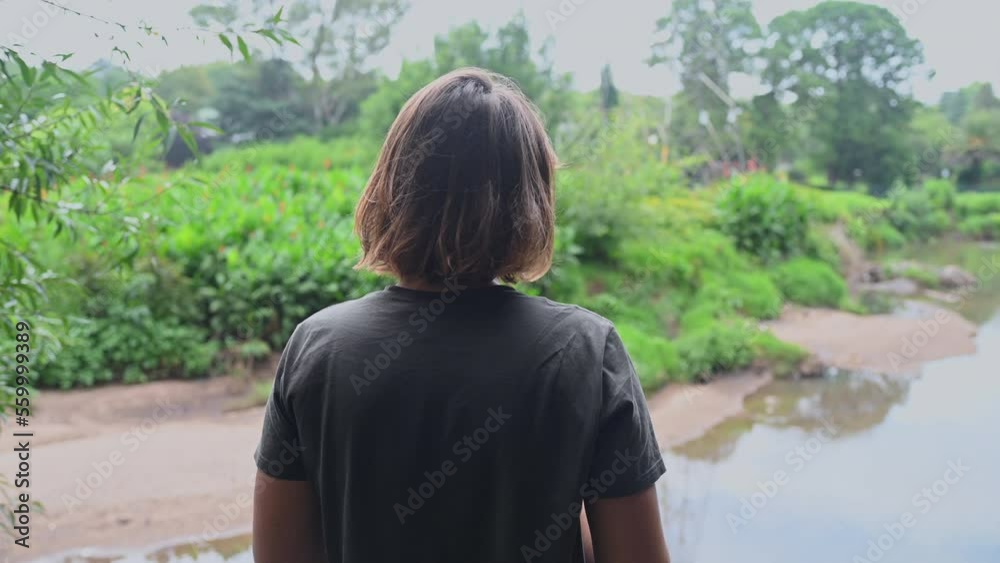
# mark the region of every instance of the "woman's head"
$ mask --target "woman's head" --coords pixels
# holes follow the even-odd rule
[[[500,75],[469,67],[448,73],[419,90],[405,105],[391,127],[373,173],[357,208],[355,225],[364,253],[358,267],[407,279],[435,282],[451,279],[476,283],[499,278],[508,281],[539,279],[551,266],[555,229],[554,172],[557,160],[537,111],[512,81]]]

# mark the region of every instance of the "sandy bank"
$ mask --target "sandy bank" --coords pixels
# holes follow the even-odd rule
[[[978,327],[954,311],[918,302],[910,302],[901,314],[861,316],[842,311],[793,307],[787,307],[780,319],[767,324],[773,333],[781,339],[798,344],[815,354],[825,364],[846,370],[866,370],[891,374],[916,373],[923,363],[954,356],[970,354],[976,352],[975,337]]]

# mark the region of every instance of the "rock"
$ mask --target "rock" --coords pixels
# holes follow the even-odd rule
[[[961,297],[952,293],[949,293],[932,290],[924,290],[924,296],[946,303],[951,304],[959,303],[961,301]]]
[[[887,279],[885,272],[881,266],[877,264],[867,264],[860,274],[860,282],[869,284],[881,282]]]
[[[890,280],[869,284],[864,287],[865,290],[875,292],[901,296],[911,296],[917,294],[920,289],[919,285],[912,280],[905,278],[896,278]]]
[[[950,265],[941,269],[938,273],[938,277],[941,287],[948,289],[958,289],[968,287],[974,285],[977,280],[973,275],[958,267],[959,266]]]
[[[816,354],[811,354],[804,360],[799,365],[796,375],[796,379],[805,378],[816,378],[823,377],[827,370],[827,366]]]

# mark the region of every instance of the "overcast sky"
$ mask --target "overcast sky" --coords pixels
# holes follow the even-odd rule
[[[664,67],[650,69],[642,62],[649,54],[656,19],[668,13],[670,0],[411,0],[411,9],[394,31],[391,45],[374,63],[393,76],[404,58],[422,58],[431,54],[434,35],[473,19],[493,30],[523,10],[537,47],[549,36],[554,40],[552,55],[557,70],[574,73],[576,87],[589,90],[598,84],[601,65],[611,63],[617,85],[623,90],[645,94],[673,93],[677,88],[677,79]],[[169,38],[169,47],[138,32],[124,32],[113,26],[65,13],[38,0],[0,0],[0,41],[7,46],[23,37],[26,47],[43,56],[72,51],[78,67],[109,56],[115,43],[128,48],[134,69],[151,73],[181,65],[228,59],[228,51],[215,39],[199,42],[192,30],[177,29],[192,25],[187,13],[199,0],[55,0],[64,5],[94,16],[127,24],[150,23]],[[909,34],[924,43],[928,70],[937,71],[933,79],[921,78],[914,83],[915,96],[926,102],[936,102],[942,93],[978,81],[990,81],[1000,87],[1000,60],[996,28],[1000,20],[1000,3],[995,0],[870,0],[896,13]],[[819,0],[755,0],[755,13],[763,25],[784,12],[814,6]],[[744,96],[754,92],[753,81],[738,77],[732,82],[735,95]],[[134,44],[135,39],[143,40],[143,49]]]

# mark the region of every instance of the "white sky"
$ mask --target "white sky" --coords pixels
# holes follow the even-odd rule
[[[375,63],[393,76],[404,58],[424,58],[432,53],[434,36],[473,19],[494,30],[523,9],[537,47],[548,37],[554,38],[552,56],[557,70],[573,73],[577,88],[590,89],[598,86],[600,66],[609,62],[620,90],[645,94],[673,93],[678,82],[665,67],[649,68],[641,61],[649,55],[655,21],[669,11],[670,0],[411,0],[411,9],[394,31],[392,43]],[[114,27],[62,12],[37,0],[0,0],[0,43],[8,45],[23,37],[26,47],[43,56],[73,51],[75,64],[81,67],[101,58],[110,58],[112,45],[121,45],[129,51],[134,69],[151,73],[181,65],[228,59],[228,52],[214,37],[200,43],[192,31],[176,29],[191,25],[187,10],[201,2],[197,0],[58,0],[61,4],[92,15],[126,24],[151,23],[169,38],[169,46],[139,33],[126,33]],[[936,102],[942,93],[977,81],[991,81],[1000,88],[1000,65],[996,27],[1000,19],[1000,3],[995,0],[869,0],[892,10],[901,20],[910,35],[924,43],[928,69],[937,71],[933,79],[921,78],[914,83],[914,94],[924,102]],[[756,17],[764,24],[786,11],[811,7],[819,0],[755,0]],[[737,77],[732,84],[737,97],[753,93],[753,81]],[[549,12],[566,14],[566,20],[551,25]],[[145,42],[143,49],[133,44],[137,38]]]

